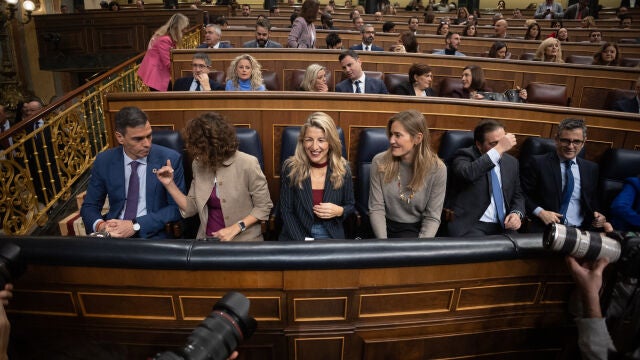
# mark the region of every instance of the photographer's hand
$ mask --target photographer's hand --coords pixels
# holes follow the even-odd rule
[[[576,282],[581,296],[584,307],[584,312],[583,316],[586,318],[601,318],[602,314],[600,308],[599,293],[602,286],[602,274],[604,269],[608,264],[608,259],[604,258],[598,259],[596,263],[584,262],[581,265],[574,257],[568,256],[565,259],[570,269],[572,276]]]

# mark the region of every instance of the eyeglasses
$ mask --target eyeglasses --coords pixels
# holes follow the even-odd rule
[[[572,140],[563,138],[559,138],[558,140],[561,145],[566,146],[573,145],[577,147],[582,145],[584,142],[584,140]]]
[[[192,67],[195,68],[201,69],[208,68],[208,66],[204,64],[192,64]]]

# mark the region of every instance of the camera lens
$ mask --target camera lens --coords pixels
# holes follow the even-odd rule
[[[621,252],[621,246],[619,242],[603,234],[596,232],[582,231],[576,228],[557,224],[549,224],[545,230],[543,237],[543,244],[545,248],[578,258],[583,258],[587,260],[594,260],[602,258],[607,258],[610,262],[614,262],[619,259]]]

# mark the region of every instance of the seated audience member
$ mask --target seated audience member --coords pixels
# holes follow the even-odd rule
[[[334,25],[333,19],[331,15],[327,13],[322,13],[320,18],[321,22],[321,29],[326,30],[337,30],[337,29]]]
[[[362,68],[362,64],[361,60],[356,52],[352,50],[348,50],[339,54],[339,60],[344,73],[348,77],[336,85],[335,91],[347,93],[389,94],[383,81],[375,78],[367,78]]]
[[[534,156],[524,169],[521,178],[522,187],[525,194],[527,213],[532,215],[531,232],[542,232],[547,224],[558,223],[576,227],[586,230],[597,228],[601,228],[606,220],[605,216],[598,212],[598,165],[588,160],[583,159],[577,156],[582,149],[587,138],[587,129],[583,120],[569,118],[562,121],[559,125],[555,139],[556,151],[541,155]]]
[[[593,56],[593,65],[616,66],[620,66],[621,55],[617,44],[613,43],[605,42],[600,48]]]
[[[280,11],[278,6],[271,6],[269,10],[269,17],[279,17],[280,15]]]
[[[331,15],[333,15],[335,11],[335,9],[334,5],[330,4],[326,4],[324,8],[324,13]]]
[[[590,32],[588,42],[593,43],[601,43],[603,42],[602,37],[602,32],[598,30],[594,30]]]
[[[99,4],[99,5],[102,10],[106,10],[109,9],[109,3],[105,0],[101,0]]]
[[[338,49],[342,50],[342,41],[338,33],[334,32],[332,32],[327,35],[326,40],[327,49]]]
[[[525,40],[540,40],[541,36],[541,29],[539,24],[538,23],[534,23],[530,25],[529,25],[525,34],[524,39]]]
[[[142,0],[136,0],[136,8],[139,10],[144,10],[144,1]]]
[[[633,19],[631,15],[623,15],[625,16],[621,16],[619,22],[619,27],[622,29],[631,29],[632,27],[632,23]]]
[[[360,12],[358,10],[355,10],[351,11],[349,15],[349,19],[352,20],[356,17],[359,17],[360,16]]]
[[[503,19],[497,20],[494,26],[494,35],[493,35],[489,37],[496,38],[509,38],[508,34],[507,36],[508,25],[507,21]]]
[[[467,7],[461,6],[463,7],[459,7],[457,11],[457,15],[456,19],[453,20],[454,24],[459,25],[466,25],[468,21],[469,15],[470,15],[468,10]]]
[[[265,91],[266,89],[263,80],[260,63],[251,56],[252,55],[244,54],[243,55],[237,56],[231,63],[227,72],[227,79],[225,89],[227,91]]]
[[[541,42],[536,51],[534,58],[535,61],[551,62],[560,63],[564,63],[562,56],[561,46],[559,40],[555,38],[547,38]]]
[[[375,30],[374,26],[370,24],[366,24],[360,30],[362,38],[362,43],[354,45],[350,47],[350,50],[363,51],[384,51],[384,49],[380,47],[373,44],[375,37]]]
[[[255,40],[249,41],[244,43],[243,46],[245,48],[282,48],[282,45],[279,43],[270,39],[271,31],[271,25],[269,21],[265,19],[257,22],[256,25]]]
[[[408,31],[405,31],[400,34],[395,44],[391,46],[390,51],[394,52],[403,53],[418,53],[418,45],[416,37],[414,34]]]
[[[569,6],[566,10],[564,17],[566,19],[577,20],[581,20],[589,16],[589,9],[588,5],[590,0],[579,0],[578,3]]]
[[[564,27],[562,19],[555,19],[551,21],[550,26],[553,29],[558,29]],[[534,19],[533,21],[535,21]]]
[[[446,36],[446,35],[449,31],[449,23],[445,22],[441,22],[438,27],[436,33],[436,35],[441,35]]]
[[[611,205],[611,223],[619,231],[640,231],[640,175],[633,177],[626,178],[623,189],[615,198]]]
[[[463,31],[462,36],[469,37],[477,37],[477,27],[475,24],[471,23],[470,23],[466,25]]]
[[[0,136],[4,132],[10,130],[11,124],[8,118],[8,114],[6,112],[4,105],[0,105]],[[12,137],[9,137],[4,139],[0,139],[0,150],[4,150],[10,147],[13,143]]]
[[[425,64],[415,63],[410,68],[408,72],[409,82],[398,85],[395,90],[395,94],[399,95],[422,96],[436,96],[435,91],[431,88],[433,80],[433,75],[431,67]]]
[[[350,30],[358,31],[359,33],[362,29],[364,25],[364,20],[362,17],[358,16],[352,19],[353,28]]]
[[[452,96],[454,98],[481,99],[485,98],[480,94],[478,94],[479,90],[481,92],[487,91],[483,69],[476,65],[468,65],[463,70],[461,81],[462,81],[463,88],[461,91],[457,89],[453,91]]]
[[[415,35],[417,35],[418,30],[419,26],[419,21],[418,17],[413,16],[409,18],[408,23],[408,30],[412,32]]]
[[[292,28],[295,21],[299,16],[299,14],[294,12],[294,13],[291,14],[289,18],[290,20],[290,26],[288,26],[288,28]]]
[[[378,11],[377,10],[374,14],[374,17],[375,21],[380,21],[380,22],[384,21],[383,15],[382,12]]]
[[[318,0],[305,0],[301,7],[300,16],[296,18],[292,25],[291,31],[288,36],[288,48],[315,48],[316,30],[314,23],[318,14],[319,4]]]
[[[300,85],[300,90],[304,91],[321,92],[328,92],[327,77],[328,70],[324,67],[318,64],[312,64],[307,67],[304,77]]]
[[[222,29],[224,29],[228,28],[229,24],[227,18],[224,16],[218,16],[209,24],[218,26]],[[224,45],[224,42],[223,44],[220,45]]]
[[[390,21],[386,21],[383,25],[382,29],[384,33],[394,33],[395,31],[395,25],[394,23]]]
[[[115,115],[115,136],[120,146],[102,152],[97,156],[92,168],[86,195],[80,211],[86,228],[96,232],[107,231],[111,237],[166,238],[165,224],[179,220],[180,215],[178,206],[153,173],[166,164],[174,164],[174,182],[181,191],[185,190],[182,156],[174,150],[158,145],[151,145],[152,130],[146,113],[136,107],[124,107]],[[109,199],[109,211],[103,216],[101,212],[107,195]]]
[[[190,8],[194,9],[198,9],[202,4],[201,0],[194,0],[194,3],[190,5]]]
[[[204,43],[200,44],[197,48],[231,48],[231,45],[228,43],[220,41],[222,37],[222,31],[220,26],[215,24],[210,23],[206,25],[205,30],[205,39]]]
[[[522,19],[524,18],[520,9],[519,8],[515,8],[513,11],[512,19]]]
[[[633,113],[637,114],[640,113],[640,77],[637,78],[635,85],[635,96],[633,97],[620,100],[615,103],[612,108],[615,111],[619,111]]]
[[[459,34],[454,32],[449,32],[445,38],[445,50],[436,51],[432,54],[443,55],[465,56],[464,54],[458,51],[458,47],[460,46],[461,42]]]
[[[506,9],[506,5],[504,0],[499,0],[497,4],[497,8],[495,9],[500,10],[504,10]]]
[[[108,5],[110,11],[121,11],[120,6],[117,1],[111,1]]]
[[[568,34],[568,30],[566,28],[562,27],[563,28],[559,28],[555,33],[553,37],[554,37],[560,41],[561,42],[566,42],[570,41],[569,38]]]
[[[584,28],[592,28],[596,27],[596,25],[595,18],[592,16],[586,16],[581,22],[581,27]]]
[[[450,205],[454,213],[453,220],[446,225],[450,236],[483,236],[516,232],[521,226],[525,211],[525,200],[520,185],[518,160],[506,153],[516,145],[516,136],[510,133],[506,133],[503,125],[495,120],[483,120],[474,128],[474,145],[456,151],[451,168],[452,186]]]
[[[158,179],[179,206],[181,215],[186,218],[199,214],[200,224],[197,235],[198,240],[209,237],[218,238],[222,241],[258,241],[263,240],[259,223],[268,219],[272,206],[267,181],[256,158],[239,150],[234,128],[217,113],[210,112],[188,121],[183,131],[186,149],[193,160],[193,179],[187,196],[175,183],[173,165],[169,162],[156,173]]]
[[[554,19],[563,18],[564,14],[562,5],[560,3],[553,0],[545,0],[545,2],[541,3],[537,8],[534,14],[534,19],[547,19],[551,20]]]
[[[398,113],[390,118],[387,125],[387,133],[390,143],[388,150],[378,154],[372,160],[370,181],[369,208],[371,224],[376,238],[433,238],[438,230],[445,194],[447,171],[444,164],[431,149],[429,141],[429,130],[424,116],[416,110],[409,110]]]
[[[503,14],[499,12],[496,12],[492,17],[492,26],[496,26],[495,25],[499,20],[503,20],[504,18]]]
[[[342,156],[342,147],[334,121],[328,114],[317,112],[310,115],[301,129],[294,155],[287,159],[282,166],[280,200],[280,208],[283,225],[279,238],[280,241],[301,241],[308,237],[316,239],[336,238],[345,239],[343,222],[354,210],[354,197],[351,173],[348,163]]]
[[[192,60],[192,76],[184,77],[177,79],[174,84],[172,90],[175,91],[201,91],[224,90],[224,86],[209,77],[208,75],[210,71],[211,61],[206,53],[195,53]]]
[[[152,90],[159,91],[167,91],[171,81],[171,49],[181,47],[183,32],[189,27],[189,19],[181,13],[175,13],[164,25],[157,29],[149,42],[147,50],[141,63],[138,71],[138,75],[144,84]]]
[[[488,56],[489,58],[506,59],[508,54],[510,58],[510,53],[508,52],[508,48],[506,43],[499,41],[495,41],[492,45],[489,51]]]
[[[251,13],[251,8],[250,4],[243,4],[242,7],[242,16],[245,17],[250,17]]]

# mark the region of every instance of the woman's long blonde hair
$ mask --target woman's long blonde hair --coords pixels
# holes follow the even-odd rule
[[[314,127],[322,130],[329,145],[328,158],[328,166],[332,173],[330,179],[334,189],[340,189],[343,185],[344,177],[347,171],[347,161],[342,156],[342,145],[338,135],[338,131],[332,118],[324,112],[315,112],[309,116],[300,130],[294,155],[284,161],[283,168],[290,167],[289,177],[292,185],[302,188],[303,181],[310,177],[310,162],[308,157],[304,148],[304,138],[308,128]]]
[[[413,175],[407,187],[416,192],[424,185],[426,177],[433,168],[437,167],[440,160],[430,147],[430,138],[429,131],[426,120],[422,114],[415,110],[408,110],[398,113],[390,118],[387,125],[387,134],[390,139],[391,135],[391,128],[394,122],[400,122],[412,139],[419,134],[422,133],[422,141],[418,144],[414,145],[414,156],[412,166]],[[384,153],[382,160],[376,170],[384,174],[384,182],[388,183],[395,180],[399,173],[399,166],[401,158],[392,156],[391,147]]]
[[[323,70],[325,71],[325,77],[328,72],[324,66],[317,64],[312,64],[308,66],[305,72],[304,77],[300,85],[301,88],[305,91],[316,91],[315,86],[317,79],[318,73]]]
[[[181,47],[182,43],[183,32],[189,25],[189,19],[184,15],[180,13],[176,13],[163,25],[154,32],[153,38],[166,35],[170,36],[172,40],[176,43],[176,47]]]
[[[537,50],[534,59],[540,61],[551,61],[546,55],[546,48],[550,46],[554,43],[558,43],[558,51],[554,63],[564,63],[561,46],[561,42],[555,38],[551,37],[542,41]]]
[[[229,67],[227,72],[227,76],[226,80],[231,80],[234,88],[239,89],[239,78],[236,71],[237,66],[239,62],[244,59],[249,61],[251,66],[251,90],[254,91],[258,89],[263,83],[263,79],[261,71],[261,66],[259,62],[252,56],[247,54],[243,54],[236,57],[231,63]]]

